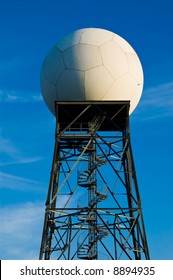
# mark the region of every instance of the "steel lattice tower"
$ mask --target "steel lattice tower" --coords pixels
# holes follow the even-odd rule
[[[126,259],[149,259],[149,254],[142,213],[141,204],[131,146],[129,124],[129,101],[92,101],[76,102],[78,101],[66,102],[62,102],[56,102],[56,137],[53,161],[47,198],[44,225],[40,253],[40,259],[61,259],[65,260],[82,259],[88,260],[107,259],[113,260]]]

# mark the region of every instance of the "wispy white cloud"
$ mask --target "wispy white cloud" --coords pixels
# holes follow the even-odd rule
[[[140,114],[141,119],[145,120],[149,120],[154,119],[166,117],[172,117],[173,115],[173,82],[169,82],[169,83],[162,84],[154,87],[150,87],[150,88],[144,90],[141,100],[135,112],[134,116],[138,116]]]
[[[2,132],[2,130],[0,130],[0,156],[1,154],[0,166],[12,165],[17,164],[23,164],[30,163],[42,160],[43,158],[39,156],[26,156],[21,153],[21,152],[9,138],[7,138],[3,137]]]
[[[13,90],[4,90],[0,89],[0,102],[3,103],[14,103],[18,102],[22,103],[29,102],[39,102],[43,100],[43,99],[40,92],[21,91]]]
[[[7,161],[9,160],[0,161],[0,166],[14,165],[19,164],[24,164],[33,163],[39,161],[40,161],[44,158],[40,156],[30,157],[31,158],[27,157],[29,158],[21,156],[19,157],[14,160]]]
[[[4,207],[0,209],[1,215],[0,240],[0,246],[1,250],[0,255],[1,259],[38,259],[39,253],[43,223],[44,211],[44,202],[28,202],[21,204],[17,204]]]
[[[2,131],[0,128],[0,153],[11,154],[16,155],[18,152],[16,148],[11,142],[10,140],[2,136]]]
[[[12,174],[1,172],[0,173],[0,188],[4,188],[9,189],[21,191],[43,191],[41,190],[45,189],[45,184],[41,182],[34,180],[33,180],[19,176],[17,176]]]
[[[169,83],[159,85],[159,86],[149,88],[144,91],[143,96],[143,106],[147,106],[149,105],[157,107],[170,107],[173,103],[173,82],[169,82]]]

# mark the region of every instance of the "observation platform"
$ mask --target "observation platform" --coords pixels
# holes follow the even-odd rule
[[[89,128],[89,124],[95,122],[93,121],[98,121],[98,118],[105,118],[100,121],[100,125],[97,131],[122,131],[126,129],[128,124],[129,114],[130,101],[56,101],[55,104],[56,119],[58,127],[60,131],[67,129],[71,131],[87,131]]]

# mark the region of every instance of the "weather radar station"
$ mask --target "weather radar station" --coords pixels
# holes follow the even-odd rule
[[[143,70],[139,59],[136,53],[129,43],[116,34],[106,30],[97,28],[88,28],[75,31],[58,42],[50,51],[43,62],[41,74],[41,89],[44,101],[56,119],[55,145],[49,186],[46,201],[46,207],[39,259],[75,260],[79,259],[86,260],[134,260],[149,259],[149,254],[142,212],[141,203],[131,146],[129,123],[129,115],[133,112],[141,97],[143,86]]]

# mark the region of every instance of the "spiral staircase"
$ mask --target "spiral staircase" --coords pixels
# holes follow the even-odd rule
[[[84,170],[79,169],[77,179],[78,186],[82,187],[87,189],[85,193],[81,197],[78,202],[78,219],[83,225],[83,231],[80,235],[78,239],[77,246],[77,258],[82,259],[92,260],[97,259],[98,251],[97,249],[99,241],[107,237],[108,233],[106,225],[108,223],[104,220],[104,225],[100,220],[99,223],[96,214],[97,204],[107,199],[107,189],[105,185],[101,185],[97,180],[96,184],[96,177],[94,174],[97,168],[105,164],[107,162],[98,156],[96,156],[93,164],[88,168],[82,169]]]

